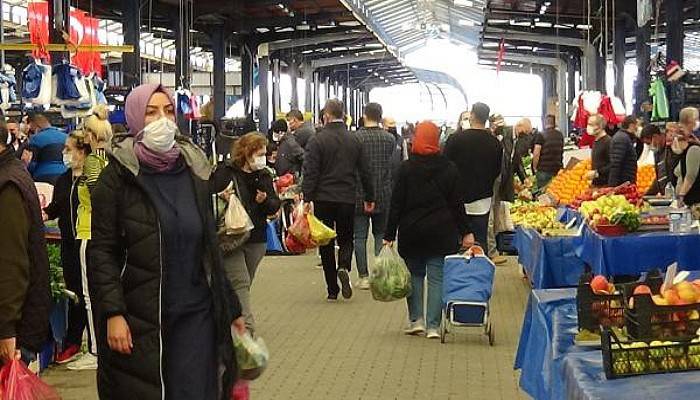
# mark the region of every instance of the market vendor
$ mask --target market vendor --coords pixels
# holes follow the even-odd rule
[[[692,208],[694,218],[698,219],[700,216],[700,180],[697,179],[700,168],[700,146],[691,141],[692,131],[689,127],[697,121],[698,110],[694,108],[690,107],[681,110],[679,118],[679,123],[681,127],[680,133],[675,136],[671,146],[673,153],[681,156],[679,164],[675,168],[674,173],[678,180],[676,191],[679,202]]]
[[[674,168],[668,168],[668,164],[671,159],[673,154],[670,148],[666,143],[666,137],[665,133],[661,131],[659,127],[655,125],[649,124],[644,127],[642,131],[641,138],[644,143],[649,146],[654,156],[656,177],[646,194],[649,195],[663,195],[666,186],[669,182],[668,172]]]
[[[608,186],[615,187],[627,182],[636,183],[637,165],[637,154],[634,146],[638,122],[636,118],[632,116],[627,116],[621,124],[621,129],[612,137],[610,152],[610,166]]]
[[[596,114],[589,117],[587,127],[587,133],[594,137],[595,141],[593,145],[591,156],[592,168],[587,177],[592,180],[593,187],[602,187],[607,186],[610,168],[610,150],[611,138],[607,133],[605,129],[606,123],[605,119],[600,115]]]

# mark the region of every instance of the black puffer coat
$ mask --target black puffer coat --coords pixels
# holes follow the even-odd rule
[[[97,310],[98,343],[99,347],[98,390],[101,399],[125,399],[156,400],[162,398],[161,357],[162,352],[161,311],[160,307],[162,274],[161,235],[157,213],[151,200],[144,189],[143,179],[139,173],[139,164],[133,151],[132,137],[119,137],[116,141],[110,155],[110,162],[101,175],[97,186],[92,194],[93,213],[88,272],[91,297]],[[230,326],[233,320],[242,314],[238,298],[233,297],[222,267],[221,257],[217,246],[208,180],[212,169],[203,153],[183,137],[178,137],[178,144],[191,173],[199,210],[205,229],[203,264],[211,288],[215,315],[220,363],[225,367],[222,398],[227,398],[236,370],[231,339]],[[110,351],[106,339],[106,320],[115,315],[123,315],[129,324],[134,346],[131,356]]]

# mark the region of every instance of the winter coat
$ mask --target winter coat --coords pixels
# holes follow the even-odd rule
[[[501,179],[499,189],[499,197],[501,201],[513,202],[515,196],[514,181],[514,173],[515,167],[513,163],[514,161],[515,144],[513,128],[504,126],[500,134],[501,138],[500,142],[503,149],[503,153],[501,167]]]
[[[300,175],[304,158],[304,150],[297,141],[295,135],[287,133],[282,138],[278,146],[277,157],[275,164],[275,171],[278,176],[282,176],[288,173],[298,176]]]
[[[235,166],[229,160],[226,163],[218,166],[211,179],[212,193],[219,193],[226,189],[233,179],[237,179],[237,183],[241,193],[236,195],[238,195],[254,225],[254,229],[251,231],[248,243],[264,243],[267,239],[267,217],[274,214],[279,210],[281,202],[273,186],[272,177],[269,171],[265,169],[248,173]],[[258,190],[267,193],[267,198],[263,203],[259,204],[254,200]]]
[[[59,177],[55,186],[53,194],[52,201],[44,210],[50,220],[58,218],[58,224],[61,234],[61,263],[63,270],[80,271],[79,258],[79,246],[76,240],[77,235],[76,228],[77,215],[79,202],[78,197],[78,186],[81,178],[73,177],[73,173],[70,169]]]
[[[23,347],[36,352],[41,350],[49,333],[49,318],[51,303],[49,284],[49,263],[43,229],[43,224],[36,187],[23,163],[16,159],[14,152],[9,148],[0,154],[0,230],[0,314],[0,339],[16,337],[18,349]]]
[[[373,128],[362,128],[356,133],[362,144],[362,153],[367,159],[372,177],[373,186],[375,189],[375,208],[373,213],[377,214],[382,213],[388,210],[392,187],[393,174],[392,167],[392,163],[396,147],[396,139],[389,133],[378,127]],[[365,197],[359,172],[356,175],[356,196],[355,211],[357,215],[365,215],[363,201]]]
[[[458,184],[460,177],[459,169],[446,158],[440,155],[425,156],[413,155],[402,164],[395,181],[385,239],[394,242],[398,230],[398,250],[402,257],[420,257],[443,256],[456,253],[460,247],[462,236],[469,232],[465,210]]]
[[[368,157],[362,153],[362,145],[357,135],[349,133],[343,122],[334,122],[328,124],[311,138],[306,148],[303,172],[302,189],[306,200],[350,204],[355,204],[356,188],[356,172],[359,173],[364,192],[364,201],[371,202],[375,201],[375,190],[369,165]]]
[[[636,183],[637,165],[637,157],[635,148],[630,134],[623,130],[619,130],[613,137],[610,146],[610,165],[608,186],[614,187],[626,182]]]
[[[459,180],[463,195],[463,202],[468,203],[487,198],[492,198],[495,180],[501,174],[503,151],[501,143],[486,129],[470,129],[465,131],[458,131],[449,137],[445,146],[444,155],[456,165],[460,173]]]
[[[305,150],[310,139],[314,136],[316,132],[314,127],[311,122],[306,122],[294,132],[295,137],[299,145]]]
[[[100,399],[127,399],[154,400],[162,398],[163,390],[162,371],[163,335],[161,322],[162,314],[161,304],[163,273],[162,235],[158,215],[153,202],[146,191],[139,163],[133,150],[133,138],[125,135],[115,138],[110,154],[110,163],[103,171],[93,193],[92,239],[88,248],[89,262],[88,274],[90,293],[97,314],[99,365],[97,376]],[[226,398],[235,376],[236,367],[231,340],[231,322],[241,315],[241,307],[230,286],[223,270],[221,256],[218,249],[209,184],[211,167],[203,153],[187,137],[177,136],[177,143],[191,175],[204,230],[202,264],[212,293],[214,317],[217,330],[217,346],[220,363],[225,369],[222,385],[223,391],[221,398]],[[110,351],[107,343],[106,322],[110,317],[123,315],[129,324],[134,346],[131,356]]]

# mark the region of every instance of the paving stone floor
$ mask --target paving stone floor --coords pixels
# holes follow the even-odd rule
[[[494,295],[491,301],[496,343],[492,348],[478,330],[460,329],[448,338],[448,343],[403,335],[402,330],[407,316],[405,302],[379,303],[372,300],[369,292],[357,291],[352,300],[331,304],[325,303],[325,288],[322,271],[314,267],[318,260],[314,255],[290,257],[266,257],[261,266],[253,288],[253,303],[260,336],[264,338],[271,352],[271,362],[267,371],[251,388],[251,399],[315,400],[340,399],[382,400],[502,399],[507,400],[528,398],[518,387],[518,374],[512,367],[525,305],[529,289],[521,278],[514,257],[506,265],[497,267]],[[73,372],[60,367],[53,367],[44,374],[44,379],[57,388],[65,400],[97,400],[93,372]]]

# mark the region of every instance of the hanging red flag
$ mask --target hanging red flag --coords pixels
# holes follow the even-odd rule
[[[43,1],[28,3],[28,24],[31,43],[38,45],[38,49],[33,51],[34,57],[50,60],[50,56],[45,47],[49,42],[48,15],[48,3]],[[70,12],[70,30],[69,34],[71,43],[77,46],[82,45],[99,45],[100,43],[98,36],[99,25],[99,21],[81,10],[73,8]],[[98,76],[102,76],[102,63],[99,52],[78,50],[72,57],[71,62],[79,68],[83,73],[88,74],[94,71]]]
[[[505,43],[503,38],[502,38],[499,45],[499,49],[497,57],[497,63],[496,67],[497,75],[499,74],[505,53]]]

